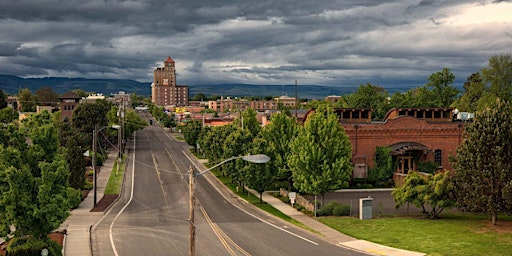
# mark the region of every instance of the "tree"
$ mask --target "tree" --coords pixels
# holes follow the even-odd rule
[[[3,91],[4,90],[0,89],[0,109],[6,108],[7,106],[7,97]]]
[[[13,120],[17,120],[19,116],[18,112],[13,109],[9,107],[4,107],[6,108],[0,109],[0,123],[9,123],[13,121]]]
[[[298,126],[294,118],[292,118],[283,113],[277,113],[271,116],[271,123],[268,125],[262,128],[261,135],[266,141],[269,149],[268,156],[273,160],[267,164],[277,171],[277,180],[283,180],[289,183],[288,190],[291,190],[293,185],[292,172],[288,165],[288,157],[291,152],[290,145],[292,141],[298,134]]]
[[[35,112],[36,110],[37,101],[35,97],[32,93],[28,88],[25,88],[20,91],[18,97],[19,95],[19,101],[21,104],[21,111],[26,112]]]
[[[338,118],[331,108],[316,109],[314,114],[306,121],[304,128],[299,130],[298,135],[291,143],[291,153],[288,157],[288,163],[293,175],[294,185],[299,191],[310,194],[321,194],[322,198],[326,192],[342,188],[348,186],[348,182],[352,173],[351,154],[352,151],[350,142],[342,127],[338,123]]]
[[[351,94],[346,97],[348,107],[355,108],[368,108],[372,109],[372,117],[378,119],[382,119],[389,110],[388,97],[388,93],[383,87],[377,86],[368,83],[365,85],[360,85],[357,91]]]
[[[499,98],[503,100],[510,101],[512,100],[512,54],[508,53],[508,54],[492,56],[489,60],[488,67],[482,69],[482,76],[485,83],[489,85],[489,92]]]
[[[262,198],[262,193],[275,181],[277,169],[273,168],[269,163],[264,164],[250,163],[243,161],[245,165],[242,172],[243,179],[245,184],[253,189],[259,193],[260,203],[263,203]],[[252,146],[249,150],[249,154],[264,154],[268,156],[271,152],[271,149],[268,144],[266,140],[260,137],[258,137],[253,140],[251,144]]]
[[[108,121],[107,114],[111,108],[112,104],[104,100],[98,100],[94,103],[83,103],[78,105],[75,109],[73,113],[73,118],[72,122],[73,126],[76,130],[86,134],[91,134],[94,129],[95,125],[97,124],[101,127],[108,125]]]
[[[44,87],[42,88],[41,88],[35,92],[37,100],[38,101],[40,105],[47,106],[55,106],[59,101],[58,97],[60,95],[53,91],[51,87]]]
[[[494,226],[500,212],[512,213],[511,195],[512,185],[512,146],[510,142],[512,138],[512,108],[509,102],[498,99],[495,103],[481,111],[476,112],[474,121],[465,127],[464,140],[457,150],[457,156],[451,159],[454,170],[454,184],[457,195],[458,206],[464,210],[480,212],[487,212],[490,216],[491,221]]]
[[[396,163],[393,162],[391,151],[391,148],[387,147],[376,147],[376,150],[374,162],[374,167],[369,170],[368,176],[368,180],[373,183],[378,187],[384,184],[389,184],[392,180],[393,174],[396,169]]]
[[[198,142],[199,137],[202,130],[202,125],[201,121],[197,120],[190,120],[192,121],[188,121],[185,125],[181,126],[181,129],[185,139],[185,143],[186,141],[188,145],[195,147]]]
[[[455,76],[448,68],[443,68],[443,70],[435,73],[431,74],[428,79],[427,88],[432,88],[431,92],[433,97],[434,107],[449,107],[456,99],[459,91],[456,87],[452,86]]]
[[[451,208],[455,203],[451,197],[451,188],[449,180],[450,174],[449,172],[443,172],[425,177],[420,176],[417,172],[410,172],[406,178],[405,177],[404,184],[392,191],[392,195],[395,201],[395,207],[398,208],[406,203],[411,203],[418,207],[422,207],[422,213],[432,219],[437,219],[443,210],[446,209]],[[427,207],[430,206],[430,211]]]
[[[478,106],[481,98],[483,98],[487,94],[486,89],[481,77],[480,73],[475,73],[466,79],[468,80],[463,85],[464,89],[464,93],[457,101],[455,105],[460,111],[469,112],[474,112],[478,110]]]

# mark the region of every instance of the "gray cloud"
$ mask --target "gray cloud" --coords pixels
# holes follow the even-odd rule
[[[267,0],[255,1],[142,0],[138,1],[109,0],[71,1],[49,0],[0,1],[0,73],[24,76],[60,76],[133,79],[151,82],[153,69],[158,66],[169,56],[176,60],[179,84],[211,83],[233,83],[288,84],[298,79],[300,84],[311,84],[341,86],[362,84],[369,82],[385,86],[424,83],[429,75],[446,67],[452,69],[459,83],[474,72],[478,72],[492,55],[511,52],[511,20],[506,13],[512,12],[512,1],[416,0],[329,0],[312,1],[294,0],[272,1]]]

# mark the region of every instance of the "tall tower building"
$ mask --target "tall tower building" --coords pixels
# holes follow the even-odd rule
[[[154,81],[151,86],[152,88],[152,102],[159,106],[188,106],[188,97],[189,95],[188,86],[184,85],[177,85],[176,80],[175,61],[169,56],[164,62],[164,67],[157,67],[154,71]]]

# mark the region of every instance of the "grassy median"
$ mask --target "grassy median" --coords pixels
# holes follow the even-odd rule
[[[512,246],[512,216],[499,216],[498,226],[492,226],[487,216],[467,213],[449,213],[441,215],[439,220],[429,220],[420,216],[414,217],[390,217],[367,220],[361,220],[351,217],[321,217],[317,220],[341,232],[354,237],[397,248],[421,252],[434,256],[447,255],[510,255]]]
[[[117,157],[115,162],[108,181],[104,194],[107,195],[116,195],[120,194],[121,189],[124,175],[125,168],[126,154],[123,154],[121,166],[120,164],[119,168],[119,172],[117,169],[118,162]]]

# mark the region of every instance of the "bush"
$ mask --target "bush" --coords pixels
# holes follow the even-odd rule
[[[317,216],[346,216],[350,215],[350,206],[341,204],[336,202],[330,202],[317,211]]]
[[[349,216],[350,214],[350,206],[346,205],[339,205],[334,207],[332,213],[333,216]]]
[[[60,245],[56,242],[52,240],[48,239],[42,240],[31,239],[21,238],[14,238],[12,242],[7,246],[7,254],[5,255],[12,256],[26,256],[41,255],[41,251],[45,248],[49,250],[49,255],[62,255],[62,249]]]

